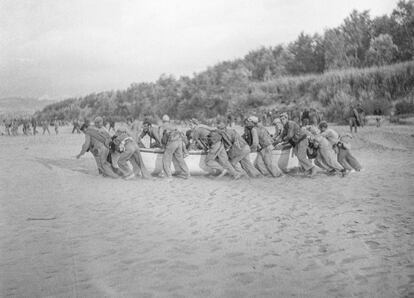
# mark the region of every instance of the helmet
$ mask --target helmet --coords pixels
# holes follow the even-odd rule
[[[319,128],[321,129],[322,128],[328,128],[328,125],[326,121],[321,121],[319,124]]]
[[[162,121],[165,122],[169,122],[170,120],[169,116],[167,115],[165,115],[162,117]]]
[[[251,116],[246,119],[250,122],[257,124],[259,122],[258,117],[254,116]]]
[[[96,123],[103,123],[103,118],[99,116],[95,118],[94,121]]]
[[[278,118],[283,118],[281,117],[288,119],[289,118],[287,113],[285,112],[279,115],[281,116]]]
[[[281,124],[281,120],[279,118],[275,118],[273,122],[273,125]]]

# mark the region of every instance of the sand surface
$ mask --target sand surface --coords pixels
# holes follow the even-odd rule
[[[126,181],[100,178],[97,174],[93,158],[89,153],[80,160],[74,158],[84,140],[83,135],[71,135],[69,127],[63,128],[60,136],[0,137],[0,296],[5,297],[382,297],[414,297],[414,126],[388,126],[383,128],[365,127],[352,140],[354,154],[364,166],[364,171],[341,178],[320,174],[313,178],[288,177],[269,179],[232,181],[227,177],[219,181],[198,176],[187,180],[175,179],[171,184],[161,179]],[[347,127],[336,127],[342,133]]]

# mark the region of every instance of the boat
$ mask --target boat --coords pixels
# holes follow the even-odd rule
[[[152,175],[156,175],[160,174],[163,170],[162,163],[162,159],[164,150],[159,148],[140,148],[141,153],[143,161],[145,165],[148,170]],[[195,151],[190,151],[188,156],[184,159],[190,171],[191,175],[202,175],[208,173],[208,168],[205,163],[205,159],[207,154],[206,152],[201,150]],[[293,168],[298,166],[298,161],[296,157],[291,155],[291,148],[286,150],[273,150],[273,161],[284,173],[288,169]],[[255,151],[250,154],[250,159],[253,164],[256,159],[257,155]],[[174,167],[174,161],[173,164]]]

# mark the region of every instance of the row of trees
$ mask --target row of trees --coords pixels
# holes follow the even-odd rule
[[[81,98],[72,98],[46,107],[38,116],[43,117],[56,117],[67,120],[75,118],[96,115],[123,117],[129,116],[140,117],[147,115],[157,116],[168,114],[176,118],[183,119],[194,117],[209,118],[228,113],[243,113],[243,111],[262,106],[292,100],[289,94],[278,90],[271,92],[259,84],[266,82],[277,82],[286,77],[337,71],[341,69],[370,67],[375,65],[379,66],[413,59],[414,51],[414,0],[400,1],[391,14],[372,19],[367,11],[361,12],[353,11],[339,27],[327,30],[323,35],[316,34],[312,35],[301,33],[296,40],[286,46],[263,47],[247,54],[243,58],[219,63],[192,77],[181,77],[177,79],[172,76],[162,75],[156,82],[146,83],[134,83],[126,90],[94,93]],[[313,91],[302,89],[294,94],[302,94],[297,98],[297,104],[304,97],[319,101]],[[279,86],[283,89],[287,86],[276,83],[272,86]],[[302,84],[294,84],[295,88],[303,88]],[[289,82],[296,79],[292,78],[284,81]],[[386,100],[394,100],[397,98],[386,98]]]

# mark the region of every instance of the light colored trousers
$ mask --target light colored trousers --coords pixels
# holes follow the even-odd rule
[[[124,177],[128,176],[134,173],[134,170],[141,173],[142,177],[147,178],[151,177],[143,162],[139,147],[135,141],[128,141],[125,145],[125,151],[120,153],[114,154],[112,161],[113,166],[119,169],[122,173]],[[130,164],[132,164],[132,168],[131,170]]]
[[[302,170],[306,171],[310,170],[313,166],[312,161],[307,158],[308,139],[307,140],[307,137],[294,146],[293,151],[297,158],[299,162],[299,165],[304,169]]]
[[[339,162],[337,160],[337,155],[335,151],[331,148],[330,143],[329,146],[320,146],[318,150],[316,159],[315,160],[315,164],[319,167],[328,171],[333,170],[341,171],[343,168]]]
[[[240,150],[235,148],[231,148],[228,153],[228,154],[230,158],[230,162],[237,172],[242,173],[242,169],[243,170],[250,176],[248,177],[257,177],[261,176],[261,174],[254,166],[251,162],[250,157],[250,148],[247,144]]]
[[[274,146],[270,145],[261,150],[257,155],[255,163],[256,168],[258,169],[261,174],[265,175],[269,174],[274,177],[280,176],[280,172],[277,166],[273,163],[273,159],[272,155],[273,147]]]
[[[167,177],[172,177],[171,167],[171,163],[173,160],[176,171],[184,175],[188,176],[190,175],[188,167],[183,157],[183,143],[181,139],[177,139],[179,140],[174,140],[169,142],[166,147],[162,159],[164,172]]]
[[[337,158],[338,161],[342,166],[344,168],[347,170],[349,170],[353,169],[357,171],[360,171],[362,168],[361,164],[358,161],[351,153],[350,150],[343,148],[339,148],[339,150]]]
[[[226,151],[222,143],[221,142],[217,142],[211,146],[205,160],[206,165],[211,169],[214,170],[222,172],[224,169],[228,171],[232,176],[236,176],[236,171],[230,162]]]
[[[113,171],[111,164],[107,161],[107,157],[109,153],[109,149],[102,145],[97,148],[92,149],[94,158],[96,162],[99,172],[106,176],[113,178],[116,178],[120,177]]]

